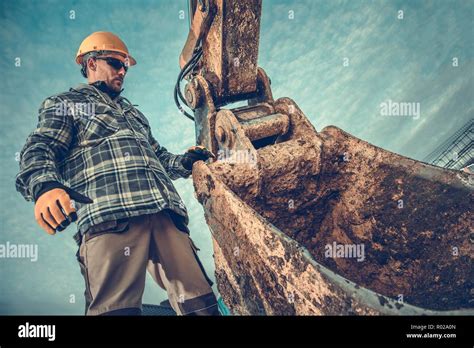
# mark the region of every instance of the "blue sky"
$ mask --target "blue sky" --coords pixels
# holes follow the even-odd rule
[[[386,149],[420,160],[473,116],[473,73],[474,35],[473,22],[474,2],[470,0],[397,1],[337,0],[278,1],[264,0],[260,39],[259,64],[271,77],[274,97],[293,97],[318,130],[330,125],[335,125],[356,136]],[[77,248],[71,237],[76,227],[70,227],[60,235],[49,237],[34,222],[33,203],[24,201],[14,187],[14,178],[19,169],[15,156],[36,124],[38,107],[46,96],[64,91],[83,81],[74,59],[78,46],[84,37],[97,30],[111,31],[121,36],[139,63],[127,73],[124,95],[139,107],[149,120],[156,138],[173,153],[181,153],[195,143],[193,123],[179,114],[174,105],[172,93],[178,72],[178,58],[188,33],[187,1],[177,1],[104,1],[23,1],[3,0],[0,5],[0,26],[1,119],[0,138],[2,149],[0,153],[1,177],[0,243],[38,244],[39,260],[33,263],[28,260],[0,259],[0,313],[83,314],[83,281],[74,255]],[[189,210],[191,235],[201,249],[201,259],[213,279],[212,245],[201,207],[193,196],[192,180],[177,180],[176,185]],[[387,100],[420,103],[421,117],[382,117],[379,105]],[[144,303],[157,303],[167,297],[148,277]],[[15,58],[21,58],[21,66],[15,67]],[[70,303],[71,294],[75,296],[75,303]],[[458,66],[453,66],[453,58],[457,58]],[[396,18],[402,10],[404,19]],[[184,10],[185,18],[179,16]]]

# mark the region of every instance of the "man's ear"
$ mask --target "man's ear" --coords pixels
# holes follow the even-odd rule
[[[90,70],[95,71],[97,68],[97,64],[96,60],[92,57],[88,58],[87,62],[87,66]]]

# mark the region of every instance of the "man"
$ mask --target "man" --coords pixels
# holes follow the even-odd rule
[[[82,66],[81,72],[89,81],[66,92],[49,97],[40,105],[38,127],[29,135],[20,155],[20,171],[16,179],[16,188],[27,200],[35,200],[35,220],[50,235],[63,230],[72,222],[77,220],[78,233],[74,236],[80,247],[76,255],[86,284],[86,315],[141,315],[141,303],[147,269],[158,284],[166,290],[171,305],[178,315],[219,315],[216,298],[212,291],[212,283],[207,276],[197,256],[197,249],[189,237],[188,218],[186,208],[170,179],[187,178],[191,173],[193,163],[198,160],[207,160],[210,154],[204,147],[192,147],[183,155],[174,155],[161,146],[153,136],[147,118],[121,95],[123,82],[129,66],[137,64],[120,38],[110,32],[95,32],[82,41],[75,61]]]

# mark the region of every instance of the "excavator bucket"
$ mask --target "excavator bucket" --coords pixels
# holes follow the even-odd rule
[[[274,108],[290,117],[291,129],[274,144],[255,149],[248,140],[249,156],[226,156],[210,164],[198,163],[193,167],[193,180],[198,199],[204,208],[206,220],[213,237],[217,284],[224,301],[234,313],[245,314],[304,315],[311,314],[473,314],[472,290],[473,268],[472,203],[473,175],[457,171],[447,170],[391,153],[354,137],[335,127],[327,127],[318,134],[291,99],[285,98],[275,101]],[[245,131],[233,113],[223,110],[216,115],[218,119],[224,118],[236,128],[235,137],[245,136]]]

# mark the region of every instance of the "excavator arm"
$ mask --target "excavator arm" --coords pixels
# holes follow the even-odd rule
[[[194,187],[213,238],[218,288],[227,306],[237,314],[473,314],[473,247],[472,222],[473,174],[440,168],[390,152],[359,139],[334,126],[327,127],[318,132],[295,102],[288,98],[273,99],[270,80],[263,69],[257,65],[262,0],[195,0],[190,2],[191,28],[180,58],[181,71],[175,91],[175,98],[182,111],[194,121],[197,144],[205,146],[218,156],[208,163],[198,162],[193,167]],[[235,101],[246,101],[246,107],[225,108]],[[192,115],[184,111],[177,98],[192,110]],[[180,83],[185,79],[187,83],[182,95]]]

